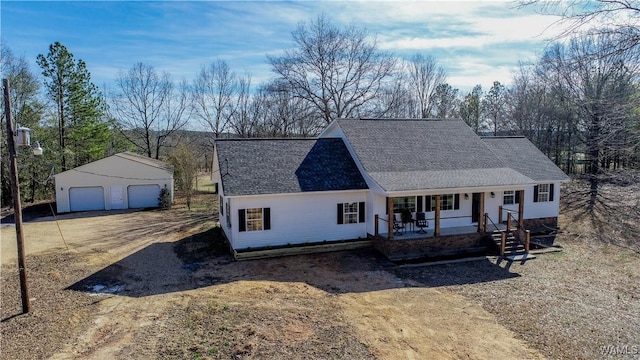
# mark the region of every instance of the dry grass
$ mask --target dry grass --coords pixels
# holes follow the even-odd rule
[[[637,205],[640,200],[640,182],[625,185],[605,184],[600,188],[600,201],[592,211],[587,210],[586,183],[577,181],[570,184],[563,190],[560,226],[562,230],[555,242],[563,247],[563,252],[545,254],[525,263],[500,264],[516,276],[493,282],[490,277],[495,268],[487,264],[477,263],[455,264],[417,269],[402,269],[397,271],[400,277],[412,279],[427,285],[431,284],[464,296],[482,306],[497,316],[501,324],[510,329],[546,356],[553,359],[594,359],[603,357],[602,346],[616,346],[640,349],[640,235],[640,218]]]
[[[180,195],[169,212],[137,212],[93,218],[77,215],[66,220],[65,234],[74,250],[28,256],[33,312],[26,316],[17,314],[20,305],[16,266],[3,266],[1,279],[2,321],[0,332],[1,359],[70,358],[194,359],[263,358],[275,359],[466,358],[538,358],[536,351],[551,359],[567,358],[602,359],[601,347],[609,345],[640,348],[640,256],[637,251],[640,220],[638,213],[640,184],[633,182],[603,184],[600,197],[603,201],[591,212],[584,210],[583,183],[570,183],[562,199],[561,233],[555,242],[563,247],[563,252],[540,255],[527,263],[496,263],[497,259],[423,267],[399,267],[366,250],[239,262],[233,262],[222,246],[211,246],[212,224],[216,222],[217,196],[206,191],[197,192],[192,210],[188,212]],[[118,295],[92,295],[86,288],[99,283],[124,286]],[[46,221],[25,224],[31,232],[46,225]]]

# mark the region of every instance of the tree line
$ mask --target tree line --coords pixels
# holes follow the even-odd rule
[[[466,94],[448,84],[446,71],[431,55],[418,53],[407,59],[397,58],[394,54],[380,50],[374,38],[363,28],[355,26],[337,27],[323,14],[313,20],[299,24],[292,33],[292,46],[281,55],[266,57],[275,76],[265,83],[253,86],[250,73],[236,73],[226,61],[217,60],[203,66],[192,81],[174,80],[171,75],[142,62],[118,73],[111,88],[101,91],[92,81],[87,66],[59,42],[50,45],[48,52],[37,57],[41,77],[31,70],[26,59],[14,56],[10,48],[2,43],[2,73],[11,83],[14,122],[32,129],[35,138],[46,150],[44,159],[37,159],[25,152],[20,153],[21,180],[26,201],[52,196],[50,175],[126,150],[134,151],[156,159],[192,159],[201,169],[210,166],[213,140],[222,137],[314,137],[330,122],[339,118],[462,118],[478,135],[524,135],[566,172],[572,174],[589,173],[595,180],[606,171],[621,168],[638,168],[640,157],[640,93],[638,89],[638,46],[630,44],[631,30],[572,32],[550,44],[534,62],[521,64],[509,87],[496,80],[486,91],[479,84]],[[5,137],[3,133],[2,180],[2,202],[10,200]],[[606,12],[607,1],[593,10]],[[185,130],[200,128],[206,133]]]

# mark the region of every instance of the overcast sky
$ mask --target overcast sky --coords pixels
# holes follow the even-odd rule
[[[291,33],[299,22],[312,20],[323,13],[335,24],[340,26],[352,24],[365,27],[377,40],[379,47],[405,59],[416,53],[431,55],[447,70],[449,83],[465,93],[478,83],[487,91],[495,79],[508,85],[519,61],[534,60],[557,30],[549,27],[557,18],[537,14],[531,9],[518,9],[514,2],[409,1],[379,2],[335,1],[195,1],[161,1],[149,2],[127,1],[28,2],[2,0],[1,5],[1,39],[18,56],[24,55],[32,65],[32,70],[39,73],[35,60],[38,53],[46,54],[51,43],[59,40],[77,58],[86,62],[95,84],[111,86],[119,70],[128,70],[136,62],[148,63],[159,70],[171,73],[174,80],[186,79],[191,81],[201,66],[218,59],[225,60],[235,72],[251,74],[253,84],[263,83],[272,76],[265,55],[277,55],[292,46]]]

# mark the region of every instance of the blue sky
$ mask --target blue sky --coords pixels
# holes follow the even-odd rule
[[[545,39],[557,33],[556,27],[548,28],[557,18],[535,14],[532,9],[517,9],[514,2],[456,1],[259,1],[144,1],[15,2],[2,0],[1,4],[1,39],[18,56],[24,55],[32,65],[32,71],[40,73],[35,61],[38,54],[46,54],[50,43],[60,41],[78,58],[86,62],[94,83],[100,86],[111,86],[119,71],[128,70],[134,63],[141,62],[152,65],[158,70],[170,72],[174,80],[186,79],[190,82],[202,66],[218,59],[225,60],[235,72],[251,74],[253,84],[263,83],[272,76],[265,55],[277,55],[292,46],[291,33],[299,22],[312,20],[324,12],[334,24],[365,26],[381,48],[405,59],[416,53],[431,55],[447,70],[449,83],[465,92],[480,83],[486,91],[494,80],[509,84],[519,61],[533,60],[545,48]]]

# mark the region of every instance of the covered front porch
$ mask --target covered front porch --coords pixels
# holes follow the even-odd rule
[[[430,238],[435,237],[435,229],[424,228],[424,232],[409,227],[402,231],[393,231],[391,239],[400,241],[403,240],[412,240],[424,238]],[[470,225],[468,226],[461,226],[441,228],[439,236],[447,236],[477,233],[477,225]],[[495,228],[493,225],[489,226],[488,231],[493,231],[494,229],[501,230],[506,230],[506,224],[496,223]],[[384,238],[389,239],[389,232],[384,232],[382,233],[378,233],[378,236]]]
[[[447,194],[405,196],[399,197],[387,197],[385,202],[386,214],[382,215],[376,214],[374,218],[374,236],[392,240],[428,238],[476,233],[484,233],[496,230],[505,230],[518,224],[522,228],[524,217],[524,201],[519,200],[524,198],[524,190],[511,190],[497,191],[490,191],[470,192]],[[400,216],[404,212],[405,217]]]

